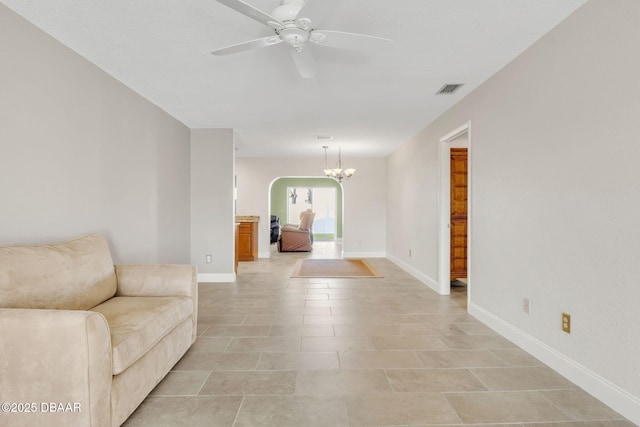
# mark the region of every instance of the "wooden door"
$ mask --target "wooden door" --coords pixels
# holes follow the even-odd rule
[[[468,210],[467,193],[467,148],[451,148],[450,167],[450,203],[451,209],[450,224],[450,279],[467,278],[467,214]]]

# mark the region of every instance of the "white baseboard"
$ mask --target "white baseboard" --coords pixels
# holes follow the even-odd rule
[[[470,302],[468,308],[470,314],[550,367],[634,423],[640,425],[640,399],[624,390],[592,371],[537,339],[475,304]]]
[[[387,255],[387,259],[388,259],[402,269],[423,283],[436,292],[439,293],[439,283],[427,275],[421,272],[412,266],[402,261],[398,258],[391,255]]]
[[[199,283],[231,283],[235,282],[236,278],[235,273],[220,273],[222,274],[214,273],[198,273],[197,279]]]
[[[271,255],[271,251],[259,251],[258,256],[258,258],[270,258]]]

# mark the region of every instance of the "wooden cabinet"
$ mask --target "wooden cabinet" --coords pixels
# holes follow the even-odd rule
[[[258,257],[258,222],[254,221],[240,221],[238,224],[238,234],[237,238],[238,252],[238,261],[255,261]]]

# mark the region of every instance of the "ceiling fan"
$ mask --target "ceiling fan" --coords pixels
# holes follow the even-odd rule
[[[319,30],[317,27],[342,0],[285,0],[269,14],[248,4],[242,0],[216,0],[219,2],[267,26],[275,33],[269,36],[217,49],[211,52],[214,55],[226,55],[284,43],[290,47],[294,62],[301,76],[308,79],[315,75],[315,63],[313,55],[309,47],[313,44],[339,48],[366,50],[374,50],[393,42],[389,39],[374,36],[329,30]]]

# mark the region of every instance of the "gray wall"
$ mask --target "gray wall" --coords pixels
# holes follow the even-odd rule
[[[197,265],[199,274],[199,282],[231,282],[235,279],[234,268],[234,246],[235,242],[233,201],[234,179],[234,134],[232,129],[194,129],[191,133],[191,263]],[[212,255],[212,263],[206,263],[206,255]]]
[[[640,143],[640,55],[635,54],[640,36],[640,2],[633,0],[591,0],[511,63],[389,157],[387,253],[411,263],[427,277],[438,279],[438,141],[443,135],[470,120],[470,311],[637,423],[640,423],[640,374],[638,362],[640,312],[637,308],[640,292],[636,278],[640,276],[638,216],[640,209]],[[561,312],[572,314],[573,332],[569,335],[561,332]],[[407,260],[404,248],[411,243],[419,259]],[[529,316],[522,311],[523,297],[531,298],[532,308]]]
[[[100,232],[107,235],[115,262],[132,263],[161,262],[190,262],[189,223],[190,219],[189,194],[189,129],[173,118],[6,8],[0,4],[0,205],[0,245],[48,242],[68,239],[91,232]]]

